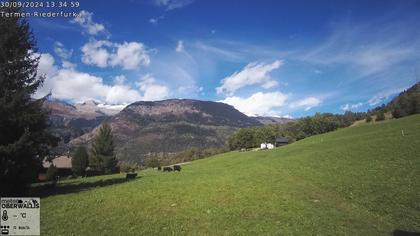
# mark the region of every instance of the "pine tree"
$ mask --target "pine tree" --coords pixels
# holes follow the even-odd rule
[[[51,146],[57,144],[57,139],[47,132],[47,120],[48,114],[42,107],[45,97],[41,99],[33,99],[31,96],[43,82],[43,77],[37,76],[37,69],[39,58],[35,44],[35,40],[27,22],[23,19],[12,17],[5,17],[0,20],[0,116],[0,187],[2,196],[13,195],[19,195],[24,193],[26,185],[35,179],[40,168],[42,160],[47,156]],[[12,13],[13,12],[20,12],[20,9],[14,8],[2,8],[1,11]]]
[[[114,146],[113,142],[112,131],[110,125],[104,122],[100,127],[97,134],[94,138],[92,143],[91,152],[89,158],[89,164],[91,168],[98,171],[102,171],[105,173],[111,173],[115,171],[117,165],[117,161],[114,154]]]
[[[76,148],[72,156],[72,170],[75,176],[82,176],[85,174],[85,170],[88,165],[88,153],[86,147],[82,146],[80,146]]]

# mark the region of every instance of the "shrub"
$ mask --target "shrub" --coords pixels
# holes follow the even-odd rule
[[[383,112],[379,112],[381,113],[378,113],[376,117],[376,121],[381,121],[385,120],[385,116]]]
[[[135,163],[125,162],[121,162],[119,165],[120,172],[124,172],[126,173],[133,172],[139,169],[138,165]]]
[[[52,163],[48,169],[47,168],[46,176],[47,180],[52,181],[50,180],[55,180],[55,178],[57,173],[57,169]]]

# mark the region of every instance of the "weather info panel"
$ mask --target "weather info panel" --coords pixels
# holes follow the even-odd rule
[[[1,235],[40,235],[40,198],[0,198],[1,204],[1,221],[0,219]]]

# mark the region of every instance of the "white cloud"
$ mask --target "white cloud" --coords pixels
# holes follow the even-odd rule
[[[55,65],[55,61],[53,57],[49,54],[41,54],[40,56],[37,73],[39,74],[37,75],[44,76],[42,75],[49,76],[55,74],[57,70],[57,68]]]
[[[111,55],[110,65],[114,66],[119,65],[123,67],[123,69],[129,70],[138,68],[139,65],[146,65],[150,64],[150,58],[143,44],[138,42],[125,42],[122,44],[114,44],[116,48],[116,53]]]
[[[397,89],[393,89],[379,93],[377,94],[367,101],[367,105],[368,104],[371,106],[375,106],[379,105],[383,103],[392,96],[397,94],[404,90],[406,88],[399,88]]]
[[[145,47],[142,43],[138,42],[125,42],[121,44],[115,43],[105,40],[91,40],[82,47],[82,62],[86,64],[93,65],[103,68],[110,66],[120,66],[126,70],[132,70],[137,68],[141,65],[150,65],[150,58],[147,51]]]
[[[340,110],[347,111],[348,111],[356,109],[364,105],[363,104],[362,102],[358,102],[360,103],[352,104],[348,104],[348,103],[344,105],[343,104],[340,108],[342,109]]]
[[[166,18],[165,17],[164,15],[160,15],[160,16],[154,18],[150,18],[149,21],[149,23],[156,25],[162,20]]]
[[[150,74],[147,74],[141,78],[136,84],[138,86],[140,91],[143,92],[142,100],[150,101],[157,100],[161,100],[168,97],[170,93],[169,88],[163,85],[157,83],[156,79]]]
[[[52,97],[60,99],[70,100],[74,102],[82,102],[88,100],[96,100],[104,103],[117,104],[128,104],[142,99],[140,91],[133,89],[126,85],[122,84],[117,84],[112,86],[104,83],[102,78],[78,71],[73,68],[57,68],[53,57],[49,54],[41,54],[40,62],[38,68],[38,74],[46,76],[43,86],[38,89],[34,96],[38,98],[44,96],[50,92],[52,93]]]
[[[75,68],[76,66],[76,64],[70,62],[65,60],[63,60],[62,63],[62,67],[65,68]]]
[[[290,106],[290,107],[295,108],[304,107],[304,110],[307,111],[314,107],[318,106],[320,105],[322,101],[319,99],[315,97],[307,97],[309,98],[302,99],[291,103]]]
[[[132,102],[141,100],[142,98],[140,94],[137,90],[131,89],[129,86],[125,85],[115,85],[113,86],[107,86],[109,87],[106,94],[105,99],[106,103],[119,104],[123,104],[130,103]]]
[[[286,115],[281,116],[281,118],[294,119],[294,117],[288,114]]]
[[[124,84],[126,81],[126,77],[123,75],[117,75],[119,76],[115,76],[114,79],[114,83],[120,85]]]
[[[217,94],[226,93],[231,95],[237,90],[241,88],[249,85],[253,85],[260,84],[264,88],[270,88],[278,85],[278,82],[270,78],[269,73],[274,70],[279,68],[284,62],[277,60],[270,64],[258,63],[256,62],[248,64],[245,68],[238,72],[236,72],[230,76],[224,78],[221,82],[221,86],[216,88]]]
[[[182,40],[179,40],[177,44],[176,51],[177,52],[184,52],[185,50],[184,45]]]
[[[80,25],[85,31],[87,33],[90,35],[97,35],[97,34],[106,32],[105,27],[103,24],[95,23],[92,19],[93,13],[83,10],[79,13],[78,17],[76,17],[72,20],[69,22],[74,23]]]
[[[263,116],[269,116],[276,115],[279,113],[275,110],[285,105],[285,101],[287,100],[287,95],[280,92],[275,92],[267,93],[257,92],[246,98],[234,96],[232,97],[228,97],[223,100],[219,101],[225,103],[229,104],[233,106],[240,111],[250,116],[254,116],[258,115]]]
[[[65,60],[69,59],[72,55],[73,54],[73,50],[72,49],[70,50],[66,49],[62,43],[57,41],[57,42],[54,43],[54,51],[58,56],[64,60]]]
[[[115,105],[111,104],[105,104],[101,103],[97,105],[100,108],[110,109],[113,110],[120,111],[125,108],[128,104],[119,104]]]
[[[91,40],[91,41],[85,44],[81,49],[83,54],[82,57],[82,62],[89,65],[95,65],[99,67],[104,68],[108,66],[108,61],[110,57],[110,53],[109,53],[107,48],[104,47],[108,47],[112,46],[112,43],[108,41],[102,40],[98,41],[94,40]]]
[[[167,11],[179,8],[181,8],[190,4],[194,2],[194,0],[154,0],[155,5],[161,7],[165,7]]]

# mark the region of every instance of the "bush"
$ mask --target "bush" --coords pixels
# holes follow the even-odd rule
[[[46,176],[47,180],[52,181],[50,180],[55,180],[57,172],[57,169],[52,163],[48,169],[47,168]]]
[[[135,163],[123,162],[122,161],[119,165],[120,172],[124,172],[126,173],[133,172],[139,169],[139,166]]]
[[[372,117],[371,116],[367,116],[366,118],[366,122],[368,122],[368,123],[372,121]]]
[[[376,117],[376,121],[381,121],[385,120],[385,116],[383,112],[379,112],[381,113],[378,113]]]

